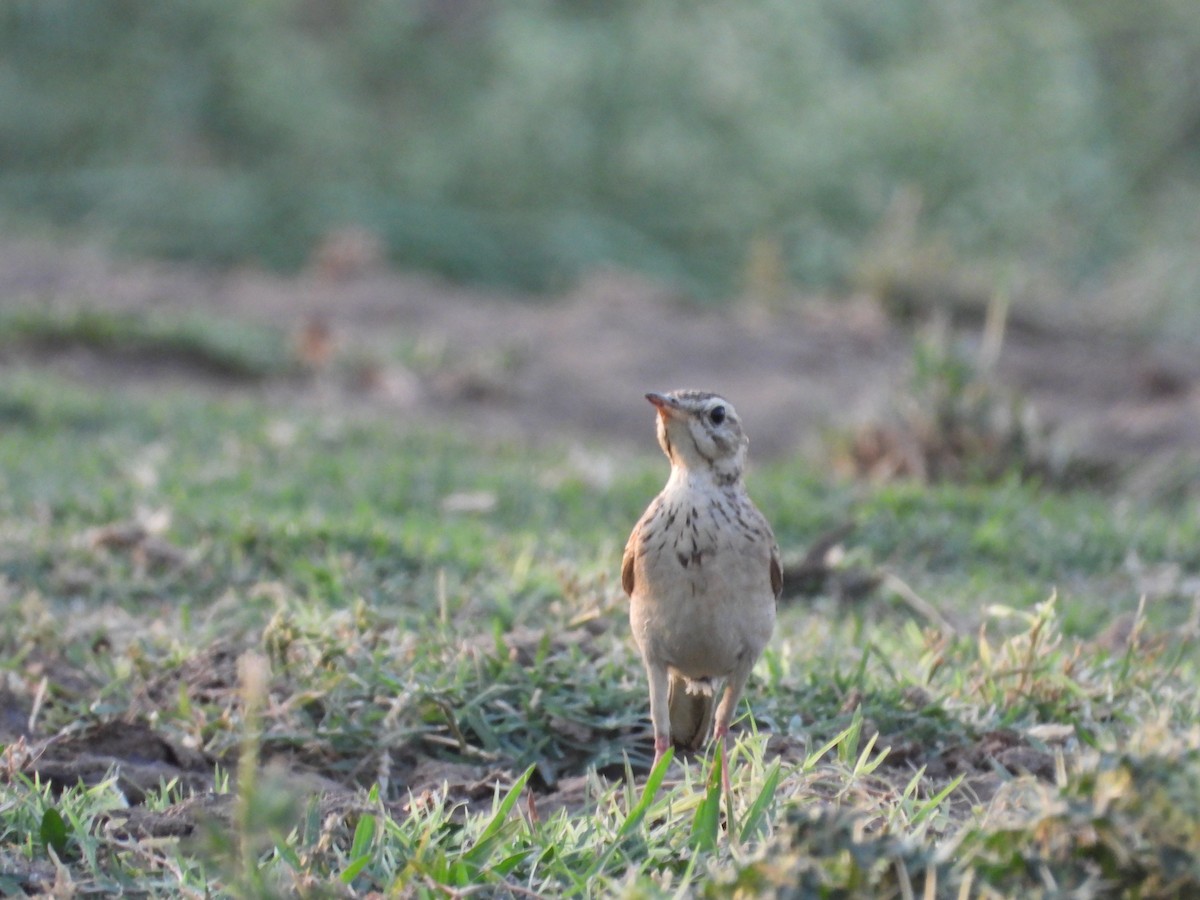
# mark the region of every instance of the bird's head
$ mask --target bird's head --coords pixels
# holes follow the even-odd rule
[[[733,483],[741,477],[749,441],[743,432],[740,420],[731,403],[714,393],[689,390],[680,390],[666,393],[649,393],[645,396],[658,410],[657,433],[659,443],[674,467],[692,470],[710,470],[718,483]]]

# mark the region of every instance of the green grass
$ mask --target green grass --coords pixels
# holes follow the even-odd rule
[[[126,360],[167,361],[186,370],[231,378],[253,379],[292,373],[299,367],[283,333],[244,322],[226,323],[198,317],[180,319],[136,313],[115,313],[99,309],[51,310],[20,309],[0,312],[0,351],[25,350],[42,352],[85,348]]]
[[[853,602],[822,594],[789,600],[743,706],[730,814],[713,791],[711,755],[647,775],[650,757],[644,679],[629,637],[617,572],[623,538],[665,476],[665,462],[649,452],[604,484],[564,453],[425,430],[407,420],[294,406],[248,394],[221,399],[171,388],[154,397],[72,385],[41,373],[10,373],[0,385],[0,651],[9,705],[36,728],[0,756],[0,890],[44,889],[56,879],[81,891],[336,896],[338,890],[443,896],[481,886],[498,895],[735,896],[739,890],[881,895],[1025,895],[1109,887],[1158,897],[1200,888],[1197,736],[1200,718],[1191,588],[1200,565],[1200,510],[1078,490],[1056,491],[1013,478],[997,484],[869,487],[832,481],[799,460],[756,467],[750,488],[791,555],[842,521],[855,520],[842,565],[892,572],[956,626],[952,634],[933,627],[886,587]],[[145,723],[174,744],[206,755],[217,806],[188,836],[144,840],[115,826],[130,816],[114,773],[71,784],[45,784],[34,752],[45,738],[124,718]],[[152,787],[138,814],[178,809],[190,793],[177,783]],[[1129,646],[1095,640],[1117,615],[1135,612],[1146,594]],[[482,495],[476,512],[456,512],[448,497]]]

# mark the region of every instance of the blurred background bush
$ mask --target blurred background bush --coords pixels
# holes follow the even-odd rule
[[[842,291],[906,265],[973,274],[992,285],[1016,272],[1057,292],[1123,300],[1156,315],[1158,324],[1196,320],[1200,284],[1200,17],[1194,0],[799,0],[644,2],[577,0],[154,0],[11,0],[0,7],[0,214],[9,228],[63,226],[105,234],[132,251],[225,264],[303,265],[323,236],[349,224],[370,230],[395,262],[470,280],[534,290],[558,289],[588,267],[610,263],[639,270],[700,297],[721,298],[743,289],[748,270],[777,267],[789,285]]]

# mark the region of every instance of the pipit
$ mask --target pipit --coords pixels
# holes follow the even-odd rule
[[[658,409],[657,438],[672,467],[667,483],[636,524],[624,550],[621,582],[631,601],[630,618],[633,635],[647,670],[656,765],[671,744],[691,751],[700,748],[711,730],[713,739],[721,742],[725,762],[730,721],[752,669],[772,633],[782,581],[779,553],[770,525],[748,496],[742,481],[748,442],[732,404],[716,394],[686,390],[645,396]],[[715,687],[724,680],[720,703],[716,704]],[[728,788],[728,766],[722,765],[722,780]]]

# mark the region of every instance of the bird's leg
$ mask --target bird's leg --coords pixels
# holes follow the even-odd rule
[[[656,767],[671,745],[669,705],[669,673],[666,667],[654,664],[647,660],[646,664],[649,686],[650,712],[653,728],[655,753],[654,765]]]
[[[732,804],[732,797],[729,773],[729,728],[738,701],[749,677],[753,661],[748,665],[741,665],[730,674],[724,687],[721,700],[715,713],[713,739],[720,743],[722,786],[728,803]]]

